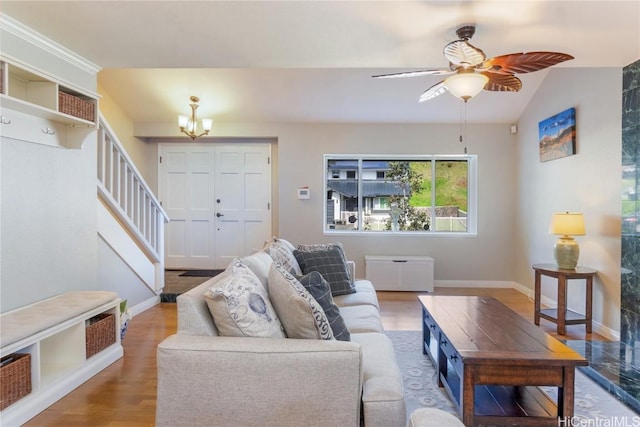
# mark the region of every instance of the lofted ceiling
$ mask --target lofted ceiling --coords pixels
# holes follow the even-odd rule
[[[441,50],[445,44],[456,39],[455,29],[464,24],[475,23],[477,30],[471,42],[491,57],[509,53],[546,50],[572,54],[576,59],[554,66],[558,68],[622,67],[640,58],[640,0],[610,1],[501,1],[400,1],[332,1],[328,0],[264,1],[0,1],[3,13],[100,66],[99,84],[136,123],[168,123],[188,111],[189,95],[201,97],[200,115],[226,122],[351,122],[458,123],[463,115],[462,102],[448,93],[422,104],[416,102],[423,91],[442,79],[438,75],[398,79],[372,79],[371,75],[417,69],[448,67]],[[483,92],[467,104],[467,121],[473,123],[515,123],[549,70],[519,75],[524,85],[519,93]]]

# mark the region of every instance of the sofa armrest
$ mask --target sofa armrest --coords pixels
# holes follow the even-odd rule
[[[359,426],[360,412],[362,389],[362,358],[360,345],[354,342],[284,339],[173,335],[159,344],[157,352],[158,378],[156,425],[172,427],[202,425],[237,426]]]
[[[352,279],[355,281],[356,273],[356,266],[355,261],[349,260],[347,260],[347,266],[351,274]]]

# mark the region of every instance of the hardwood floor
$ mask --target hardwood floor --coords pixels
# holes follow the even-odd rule
[[[175,332],[177,323],[176,304],[162,303],[135,317],[130,323],[128,332],[123,342],[125,356],[28,422],[25,426],[101,426],[110,427],[153,426],[155,421],[156,381],[156,347],[159,342]],[[421,330],[421,308],[414,292],[378,292],[384,328],[388,330]],[[533,303],[528,297],[513,289],[436,288],[435,295],[472,295],[493,296],[527,319],[533,322]],[[567,326],[567,334],[562,339],[606,340],[597,334],[586,334],[584,325]],[[541,320],[541,327],[549,334],[555,336],[555,324]]]

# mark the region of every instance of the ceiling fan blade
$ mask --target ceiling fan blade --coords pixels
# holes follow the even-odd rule
[[[403,72],[387,74],[375,75],[371,77],[375,78],[398,78],[413,77],[425,75],[444,75],[453,73],[453,70],[443,69],[434,69],[430,70],[424,70]]]
[[[526,73],[538,71],[568,60],[575,59],[571,55],[555,52],[531,52],[527,53],[516,53],[499,56],[486,60],[481,68],[495,73],[506,74]]]
[[[486,71],[481,73],[489,78],[489,81],[484,85],[484,90],[493,91],[503,91],[516,92],[520,90],[522,86],[522,83],[520,79],[511,74],[505,74],[495,73]]]
[[[432,86],[423,93],[419,98],[419,102],[424,102],[434,98],[444,93],[448,90],[444,84],[444,81],[442,81]]]
[[[449,62],[458,66],[471,67],[481,64],[485,61],[486,57],[485,53],[480,49],[463,40],[457,40],[446,45],[443,50],[443,53]]]

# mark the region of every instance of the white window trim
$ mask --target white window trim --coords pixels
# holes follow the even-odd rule
[[[425,161],[430,160],[434,161],[441,160],[467,160],[468,168],[468,196],[467,231],[461,232],[423,231],[378,231],[356,230],[331,230],[326,228],[327,206],[326,200],[323,204],[322,228],[324,235],[381,236],[400,236],[449,237],[477,237],[478,197],[478,156],[469,154],[437,155],[410,154],[400,155],[374,154],[324,154],[323,159],[323,195],[328,193],[326,171],[328,170],[327,165],[329,160],[357,160],[360,173],[363,160],[418,160]],[[362,194],[362,182],[358,178],[358,194]],[[435,191],[435,185],[432,190]]]

